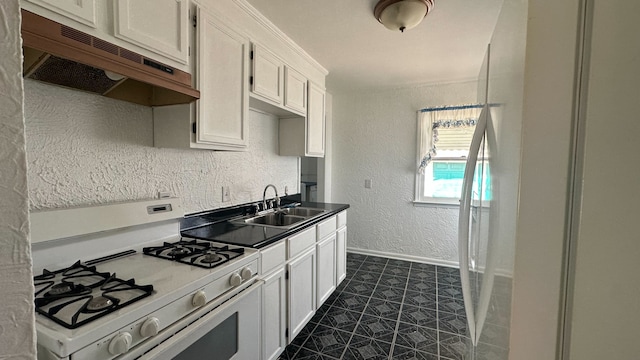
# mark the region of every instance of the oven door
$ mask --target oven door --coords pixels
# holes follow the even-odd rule
[[[208,313],[197,312],[191,315],[193,322],[146,353],[140,356],[139,359],[160,359],[193,360],[198,359],[235,360],[260,359],[261,319],[261,291],[262,281],[258,281],[237,295]]]

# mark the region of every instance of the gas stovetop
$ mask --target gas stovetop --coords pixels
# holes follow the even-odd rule
[[[165,242],[162,246],[145,247],[143,250],[144,254],[195,266],[206,268],[212,268],[223,264],[245,253],[245,248],[222,246],[214,246],[211,242],[203,241],[180,239],[182,240],[173,243]]]
[[[258,271],[258,254],[256,250],[181,237],[179,231],[183,214],[179,199],[172,198],[37,212],[31,214],[33,228],[32,247],[34,274],[41,274],[34,277],[37,339],[40,350],[59,358],[101,359],[113,357],[104,347],[119,334],[129,333],[131,346],[138,346],[147,341],[153,341],[154,336],[142,335],[142,325],[149,322],[160,332],[203,307],[224,302],[226,298],[252,284]],[[96,351],[105,353],[97,356]]]
[[[131,250],[91,261],[84,264],[80,261],[65,269],[53,271],[44,269],[41,275],[34,276],[36,311],[58,324],[70,329],[74,329],[93,321],[153,294],[154,284],[164,279],[151,279],[139,270],[137,272],[147,283],[140,285],[134,278],[122,279],[116,276],[116,272],[123,271],[129,275],[136,275],[136,270],[130,269],[131,265],[121,261],[117,264],[108,262],[121,257],[133,255],[137,251]],[[182,266],[194,266],[207,269],[220,267],[245,254],[245,248],[224,245],[192,239],[180,238],[177,242],[164,242],[160,245],[144,247],[142,251],[144,255],[137,255],[136,260],[140,267],[151,266],[154,262],[148,256],[183,264],[172,270],[176,275]],[[93,265],[103,263],[100,271]]]
[[[52,272],[45,269],[42,274],[34,277],[35,293],[35,305],[36,311],[66,328],[73,329],[106,315],[136,301],[151,295],[153,290],[153,285],[137,285],[134,279],[123,280],[117,277],[115,273],[103,272],[98,272],[95,266],[87,266],[78,261],[69,268]]]
[[[235,257],[230,260],[226,258],[213,267],[195,266],[190,263],[194,257],[199,258],[207,254],[190,255],[173,261],[139,251],[98,263],[88,262],[90,267],[81,261],[68,268],[55,271],[44,271],[34,278],[37,293],[36,298],[38,342],[49,349],[57,349],[56,354],[63,357],[113,334],[124,328],[128,329],[154,313],[177,303],[191,303],[191,296],[212,283],[225,284],[214,288],[225,289],[218,292],[207,292],[207,298],[212,300],[230,288],[228,279],[231,273],[240,273],[241,269],[250,266],[255,274],[258,254],[255,250],[232,247],[217,243],[210,243],[207,250],[224,249],[223,258],[230,253]],[[171,324],[186,315],[181,310],[157,315],[162,324]],[[195,240],[176,237],[166,242],[170,244],[191,243]],[[165,247],[161,242],[147,248],[158,249]]]

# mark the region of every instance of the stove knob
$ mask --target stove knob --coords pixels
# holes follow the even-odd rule
[[[123,354],[129,351],[130,346],[132,342],[132,338],[131,334],[127,332],[123,332],[115,336],[109,343],[108,350],[111,355],[116,355]]]
[[[205,305],[207,301],[207,298],[205,292],[201,290],[198,290],[194,295],[192,299],[192,305],[195,307],[201,307]]]
[[[143,337],[148,337],[157,335],[160,327],[158,318],[152,317],[148,319],[142,324],[142,325],[140,329],[140,335]]]
[[[235,287],[239,286],[242,282],[242,278],[240,274],[236,273],[233,273],[230,277],[230,278],[229,282],[231,286]]]
[[[241,270],[241,274],[242,280],[247,280],[251,278],[253,274],[251,269],[248,267],[246,267]]]

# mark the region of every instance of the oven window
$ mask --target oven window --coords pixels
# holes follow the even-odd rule
[[[173,359],[176,360],[194,360],[198,359],[225,360],[231,359],[238,351],[238,313],[236,312],[198,340]]]

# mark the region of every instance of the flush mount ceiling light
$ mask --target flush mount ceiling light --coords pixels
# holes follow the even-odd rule
[[[376,5],[374,9],[374,15],[377,20],[390,30],[399,30],[403,32],[418,25],[427,14],[432,10],[435,0],[380,0]]]

